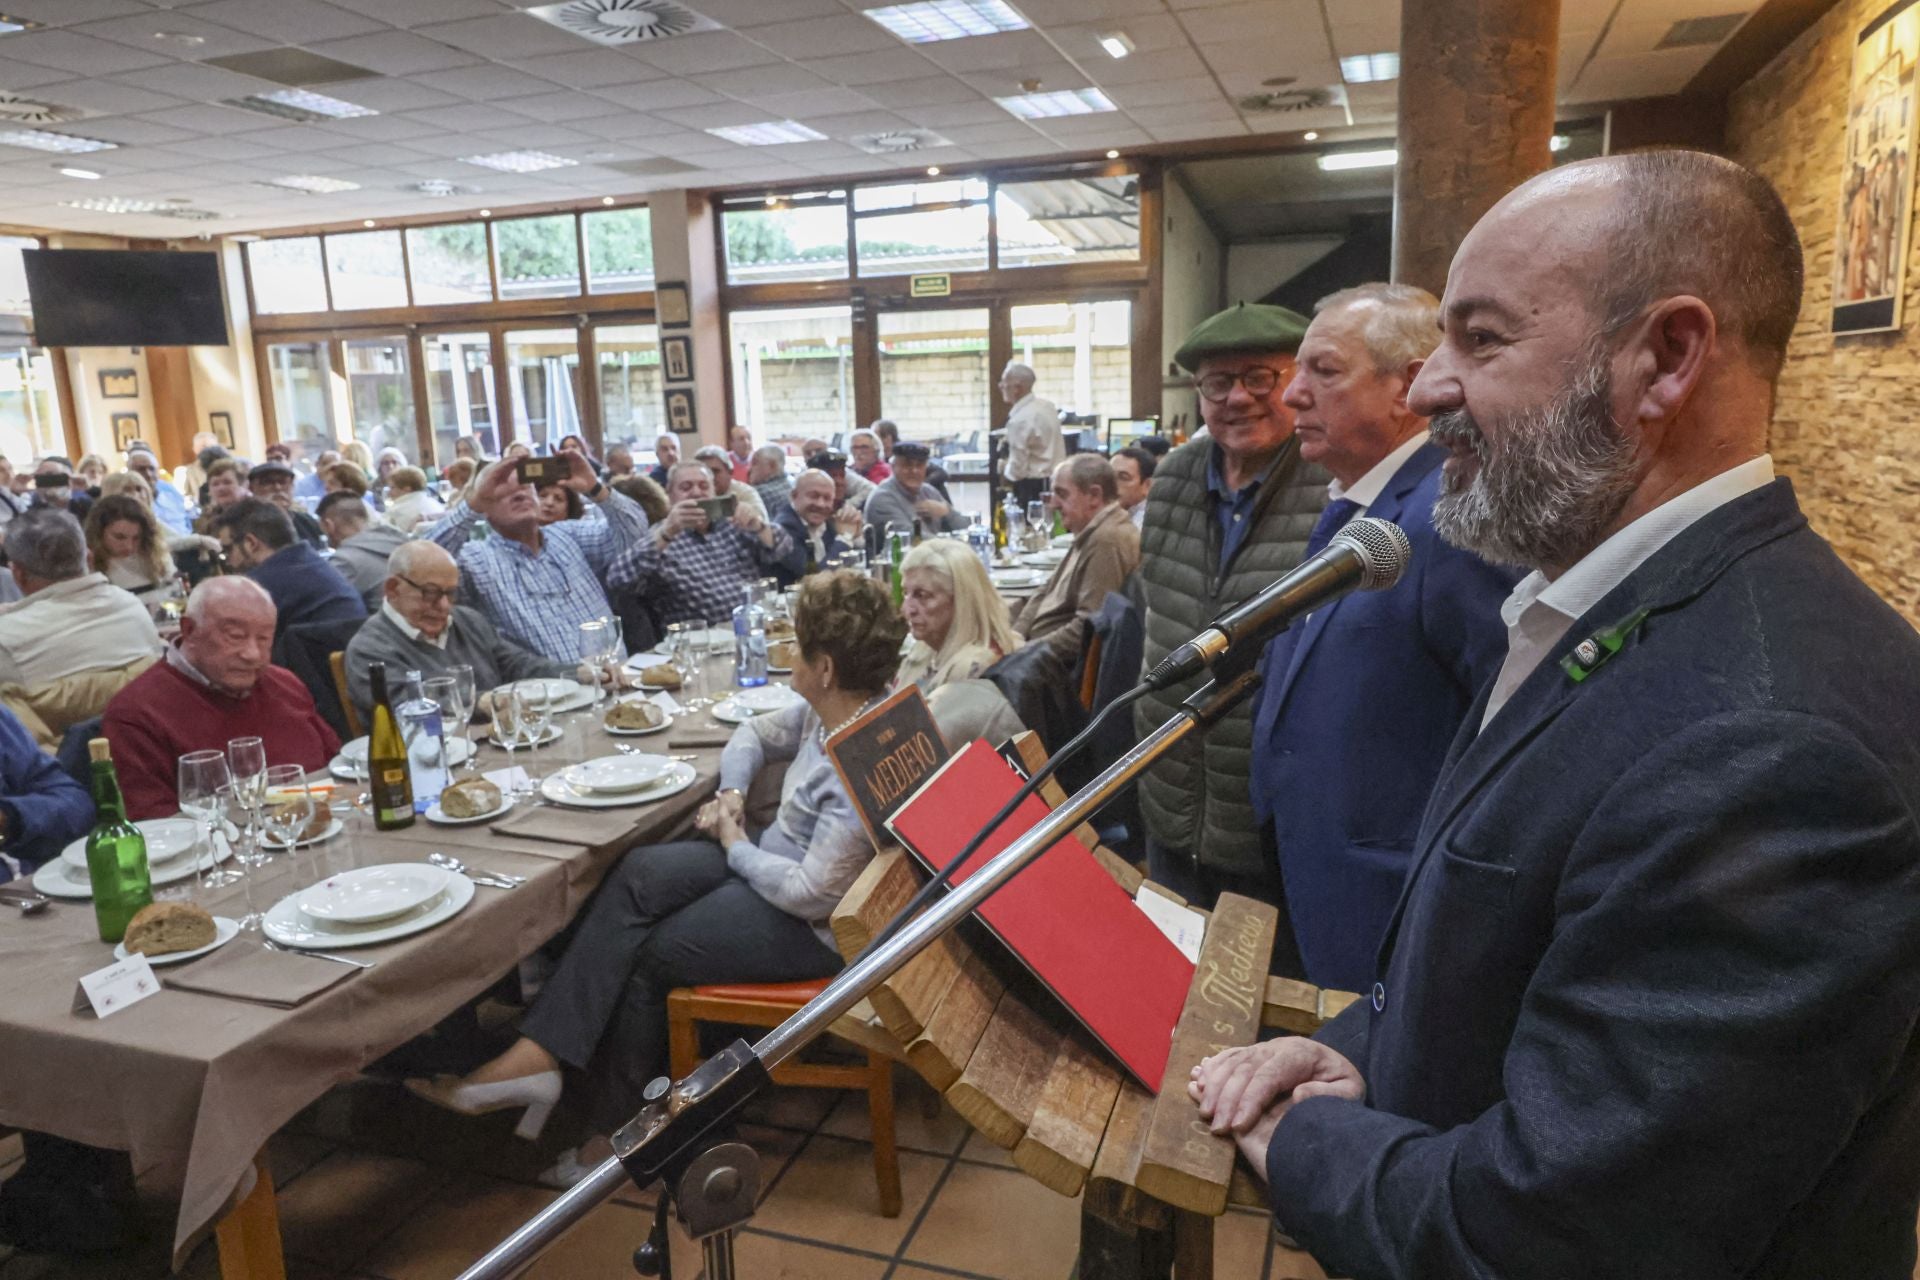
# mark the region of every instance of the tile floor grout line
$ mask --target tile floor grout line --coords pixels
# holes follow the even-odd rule
[[[788,1232],[748,1225],[738,1229],[741,1233],[820,1248],[830,1251],[852,1255],[871,1260],[886,1262],[891,1261],[891,1254],[795,1234]]]
[[[880,1280],[892,1280],[905,1258],[906,1252],[959,1162],[958,1150],[948,1160],[896,1248],[891,1262]]]

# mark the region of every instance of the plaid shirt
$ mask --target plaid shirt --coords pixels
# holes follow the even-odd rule
[[[661,626],[684,621],[706,621],[729,625],[732,611],[742,600],[742,589],[758,577],[771,576],[776,566],[792,549],[791,537],[777,524],[769,524],[774,540],[770,547],[730,522],[703,532],[682,532],[664,544],[651,535],[631,545],[615,562],[613,573],[647,597]]]
[[[554,661],[577,662],[580,658],[580,625],[614,613],[606,592],[633,583],[621,574],[631,546],[650,545],[647,517],[637,503],[612,492],[598,508],[605,518],[563,521],[543,527],[541,550],[529,551],[522,544],[501,536],[471,537],[481,519],[461,498],[423,535],[449,550],[460,564],[462,593],[485,612],[501,635]]]

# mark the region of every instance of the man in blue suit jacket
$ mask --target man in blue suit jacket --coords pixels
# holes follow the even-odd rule
[[[1425,420],[1406,406],[1406,395],[1437,333],[1438,301],[1423,289],[1402,285],[1362,285],[1322,299],[1304,337],[1283,402],[1293,410],[1301,455],[1334,474],[1329,503],[1308,544],[1312,555],[1348,520],[1363,515],[1392,521],[1405,529],[1414,550],[1406,576],[1391,590],[1354,594],[1316,611],[1268,645],[1255,704],[1251,788],[1255,812],[1271,834],[1298,959],[1276,947],[1275,970],[1327,987],[1357,991],[1373,980],[1373,957],[1401,888],[1432,783],[1476,693],[1497,671],[1506,648],[1499,608],[1519,575],[1441,541],[1431,525],[1445,451],[1426,440]]]
[[[360,619],[368,615],[362,594],[308,543],[299,540],[288,514],[277,505],[258,498],[247,498],[225,509],[214,522],[214,534],[221,541],[225,563],[230,570],[243,571],[267,591],[277,609],[276,642],[292,626],[308,623]]]
[[[1276,1218],[1333,1274],[1357,1278],[1910,1280],[1920,1183],[1920,638],[1813,533],[1765,451],[1774,390],[1800,304],[1802,256],[1789,214],[1764,179],[1702,152],[1638,152],[1553,169],[1508,194],[1465,238],[1448,276],[1444,335],[1408,397],[1452,452],[1435,520],[1444,537],[1493,558],[1535,566],[1503,607],[1510,648],[1443,765],[1367,996],[1316,1034],[1216,1054],[1194,1072],[1200,1111],[1265,1173]]]
[[[801,473],[793,483],[787,503],[773,517],[774,522],[787,531],[792,541],[791,550],[775,565],[775,578],[782,587],[791,586],[811,571],[822,569],[833,559],[851,548],[839,535],[835,510],[835,487],[831,477],[822,471],[809,470]]]

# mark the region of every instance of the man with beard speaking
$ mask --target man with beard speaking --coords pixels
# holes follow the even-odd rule
[[[1913,1274],[1920,1187],[1920,827],[1920,638],[1813,534],[1765,450],[1774,389],[1799,304],[1803,262],[1791,219],[1770,186],[1738,165],[1700,153],[1666,151],[1584,161],[1533,179],[1502,200],[1469,234],[1452,262],[1438,346],[1407,397],[1451,455],[1434,522],[1444,537],[1489,559],[1532,568],[1502,608],[1509,648],[1442,766],[1370,990],[1318,1034],[1221,1052],[1197,1067],[1191,1087],[1203,1114],[1266,1176],[1276,1219],[1333,1274],[1351,1277],[1905,1280]]]

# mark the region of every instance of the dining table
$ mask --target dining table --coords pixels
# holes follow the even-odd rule
[[[480,996],[567,925],[614,863],[631,847],[681,837],[717,784],[720,754],[735,726],[716,719],[712,707],[685,709],[657,733],[614,736],[604,726],[604,704],[554,715],[560,736],[548,745],[517,751],[514,761],[537,780],[624,747],[676,757],[696,772],[691,786],[657,800],[620,807],[578,809],[536,799],[520,801],[491,822],[438,826],[421,817],[404,830],[376,830],[360,782],[335,781],[332,802],[340,830],[320,843],[278,854],[252,871],[254,900],[261,909],[353,868],[426,861],[435,853],[461,861],[472,876],[524,878],[513,888],[474,883],[470,902],[435,927],[394,941],[333,952],[366,968],[265,948],[260,932],[246,932],[204,957],[154,970],[162,990],[103,1018],[74,1010],[78,978],[113,963],[113,945],[100,941],[91,902],[60,900],[32,915],[0,908],[0,1080],[0,1123],[129,1153],[140,1194],[177,1203],[171,1250],[175,1267],[214,1229],[225,1280],[283,1276],[272,1187],[262,1154],[269,1137],[322,1095]],[[192,894],[214,916],[241,917],[247,899],[245,882]],[[470,768],[489,772],[507,765],[508,753],[486,742]]]

